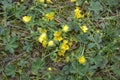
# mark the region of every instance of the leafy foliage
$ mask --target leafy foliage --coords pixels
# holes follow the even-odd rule
[[[119,80],[120,78],[120,58],[119,60],[120,54],[120,16],[120,0],[0,0],[0,80]]]

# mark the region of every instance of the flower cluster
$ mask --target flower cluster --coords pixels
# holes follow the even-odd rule
[[[60,47],[60,51],[58,53],[59,56],[64,56],[65,52],[68,50],[69,50],[68,40],[63,40],[63,42]]]
[[[47,31],[44,29],[40,29],[41,34],[38,39],[38,41],[43,45],[41,46],[46,47],[47,43]]]
[[[85,16],[81,14],[81,11],[79,7],[76,7],[75,11],[74,9],[75,18],[80,19],[78,18],[83,18]]]
[[[40,28],[38,29],[40,33],[41,31],[41,34],[38,39],[38,40],[42,45],[44,48],[47,46],[51,47],[54,46],[54,41],[52,40],[48,41],[47,38],[47,30],[45,29]]]
[[[48,41],[47,36],[47,30],[41,29],[40,31],[41,35],[39,36],[38,40],[42,45],[45,49],[47,46],[50,47],[54,46],[55,47],[56,46],[57,47],[56,45],[55,46],[56,42],[60,42],[58,43],[57,44],[59,45],[59,49],[57,53],[59,56],[65,56],[65,54],[70,48],[73,44],[70,44],[69,39],[68,40],[64,39],[65,37],[64,38],[65,35],[64,34],[68,34],[66,33],[70,31],[70,29],[69,25],[65,24],[63,26],[62,24],[62,29],[57,31],[54,31],[53,34],[53,38],[52,39]],[[43,17],[44,20],[53,21],[54,19],[55,13],[53,12],[48,12],[50,13],[46,13]],[[81,11],[79,7],[76,7],[74,11],[74,17],[78,19],[80,19],[84,17],[85,16],[81,14]],[[78,62],[81,64],[85,64],[86,60],[84,56],[80,56],[78,59]],[[86,33],[88,31],[88,27],[85,25],[81,26],[80,27],[81,31],[84,33]],[[76,2],[76,0],[71,0],[71,2]],[[43,1],[44,3],[44,0],[39,0],[42,2]],[[66,61],[68,61],[67,59]],[[62,33],[63,32],[63,35]]]

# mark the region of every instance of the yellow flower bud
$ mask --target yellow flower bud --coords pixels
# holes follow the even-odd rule
[[[52,40],[48,42],[48,46],[54,46],[54,41]]]
[[[68,25],[64,25],[63,27],[63,31],[66,32],[68,32],[69,28],[69,26]]]
[[[82,26],[80,27],[83,32],[86,33],[88,29],[87,26],[83,25],[85,26]]]
[[[54,3],[50,0],[47,0],[47,3]]]
[[[47,42],[45,39],[42,43],[42,45],[45,49],[46,48]]]
[[[50,67],[48,67],[48,70],[51,71],[53,69]]]
[[[46,1],[44,0],[39,0],[40,3],[44,3]]]
[[[76,0],[69,0],[72,2],[76,2]]]

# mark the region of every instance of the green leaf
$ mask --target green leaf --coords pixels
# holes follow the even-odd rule
[[[101,35],[97,34],[95,36],[95,40],[98,44],[99,43],[102,41],[100,36]]]
[[[12,0],[5,0],[1,1],[1,2],[3,6],[1,6],[5,9],[11,9],[12,7]]]
[[[39,69],[43,69],[45,64],[40,58],[38,58],[32,63],[32,66],[31,70],[33,74],[37,74]]]
[[[28,74],[27,73],[23,73],[22,75],[21,73],[20,80],[30,80],[30,78]]]
[[[116,76],[120,76],[120,72],[119,67],[118,65],[120,64],[115,63],[115,64],[111,66],[111,69]]]
[[[11,44],[6,44],[5,50],[7,51],[7,49],[10,53],[14,53],[14,48],[17,48],[17,45]]]
[[[107,4],[111,7],[112,7],[116,5],[118,5],[119,1],[118,3],[117,0],[106,0]]]
[[[50,54],[50,59],[55,62],[57,60],[57,56],[56,52],[52,52],[52,55],[50,52],[51,56]]]
[[[12,64],[11,64],[7,66],[6,67],[6,74],[9,76],[13,76],[11,77],[15,76],[16,68],[16,66]]]
[[[9,53],[14,53],[14,49],[18,47],[18,44],[16,42],[16,37],[10,37],[10,38],[6,36],[7,37],[3,39],[5,44],[7,44],[5,46],[5,50],[11,52]]]
[[[24,11],[25,11],[26,6],[25,6],[21,4],[22,6],[17,7],[19,6],[15,6],[14,13],[17,18],[21,18],[21,16],[22,16]]]
[[[96,77],[92,80],[103,80],[101,76],[97,76],[99,77]]]
[[[27,62],[23,60],[21,60],[18,64],[19,66],[24,67],[26,66]]]
[[[89,43],[87,47],[90,49],[94,47],[95,45],[95,43]]]
[[[95,41],[93,37],[94,36],[89,36],[87,39],[93,42]]]
[[[94,61],[96,66],[102,68],[107,64],[107,60],[104,59],[101,54],[98,54],[98,55],[94,57]]]
[[[69,70],[70,70],[68,65],[64,66],[62,70],[65,74],[69,74]]]
[[[89,10],[94,11],[96,13],[94,14],[99,14],[100,10],[102,10],[102,7],[99,1],[94,2],[96,1],[91,1],[90,4]]]
[[[32,50],[33,44],[34,43],[30,43],[26,41],[25,41],[25,47],[24,45],[23,50],[26,50],[26,52],[30,52]]]
[[[86,73],[88,69],[88,64],[80,65],[82,64],[80,64],[76,61],[77,62],[73,62],[71,65],[70,69],[70,73],[74,73],[73,74],[77,73],[81,75],[82,76],[84,76]]]

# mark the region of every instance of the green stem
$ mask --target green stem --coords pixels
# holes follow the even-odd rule
[[[82,55],[84,55],[85,45],[84,46],[82,52],[81,56]]]

